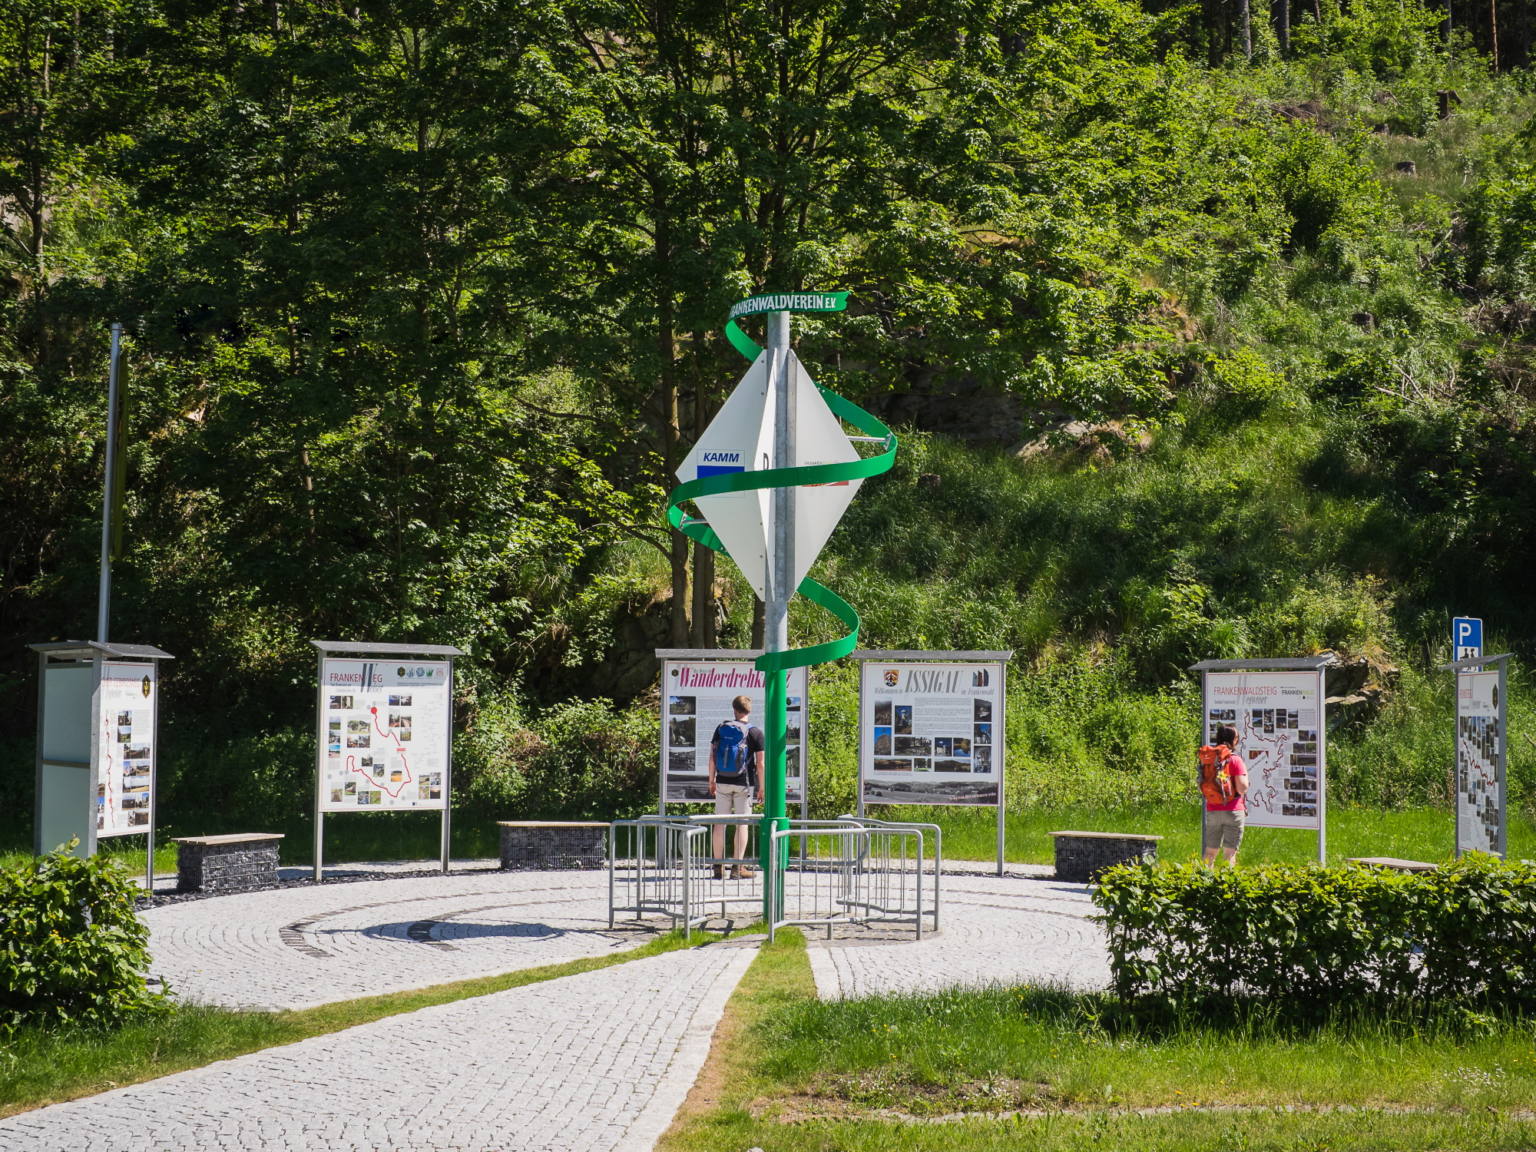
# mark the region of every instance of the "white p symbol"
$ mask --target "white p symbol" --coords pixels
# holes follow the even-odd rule
[[[1470,638],[1472,631],[1472,624],[1468,621],[1460,621],[1457,625],[1457,631],[1458,635],[1457,640],[1458,644],[1465,644]]]

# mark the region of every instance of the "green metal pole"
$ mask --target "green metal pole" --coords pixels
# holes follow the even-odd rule
[[[772,832],[788,827],[786,796],[787,693],[788,671],[781,670],[767,673],[765,677],[765,703],[763,722],[765,741],[764,808],[760,839],[760,858],[765,879],[763,913],[765,921],[776,919],[783,908],[783,875],[785,851],[772,854]],[[777,880],[772,886],[766,881],[771,869]],[[770,902],[770,891],[777,893],[777,899]]]

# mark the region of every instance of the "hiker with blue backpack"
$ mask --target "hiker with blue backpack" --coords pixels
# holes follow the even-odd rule
[[[709,793],[715,800],[715,814],[749,816],[754,800],[761,803],[765,741],[762,730],[749,724],[752,700],[743,694],[732,701],[734,719],[723,722],[717,727],[711,740],[709,762]],[[735,858],[745,860],[749,835],[747,821],[736,825],[735,840]],[[717,824],[712,831],[713,855],[718,862],[724,858],[725,825]],[[736,879],[743,879],[754,875],[756,870],[747,864],[736,864],[733,874]],[[725,878],[725,864],[716,862],[713,871],[715,879]]]

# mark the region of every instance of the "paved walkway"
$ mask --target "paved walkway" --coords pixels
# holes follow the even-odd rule
[[[271,1009],[300,1008],[600,955],[642,944],[651,934],[631,927],[607,930],[607,872],[509,872],[489,871],[271,890],[160,906],[142,914],[151,931],[152,969],[181,999],[226,1006]]]
[[[1102,929],[1086,918],[1095,912],[1084,886],[1045,880],[971,874],[944,878],[941,931],[916,942],[910,935],[867,942],[850,936],[823,942],[808,932],[810,962],[818,991],[823,998],[846,998],[888,993],[927,992],[947,987],[995,984],[1055,984],[1080,989],[1104,988],[1110,979]]]
[[[752,956],[751,948],[717,944],[419,1011],[0,1121],[0,1148],[8,1152],[160,1152],[164,1150],[347,1150],[351,1152],[601,1152],[648,1149],[665,1129],[703,1065],[716,1022]]]
[[[723,1007],[751,960],[754,944],[741,942],[687,950],[423,1010],[0,1121],[0,1152],[155,1152],[184,1149],[385,1152],[526,1152],[564,1150],[642,1152],[665,1130],[701,1068]],[[477,871],[282,890],[180,903],[149,910],[155,969],[183,999],[235,1006],[298,1007],[547,964],[637,946],[651,934],[634,926],[608,930],[606,873],[509,873]],[[997,982],[1054,982],[1093,988],[1108,981],[1103,945],[1084,888],[1016,874],[1000,878],[979,870],[945,877],[942,932],[915,943],[909,936],[810,942],[811,967],[822,996],[851,996]]]

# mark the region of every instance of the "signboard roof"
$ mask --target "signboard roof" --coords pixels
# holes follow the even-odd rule
[[[1330,652],[1318,656],[1291,658],[1271,658],[1236,660],[1224,660],[1214,659],[1201,661],[1189,667],[1189,671],[1315,671],[1336,663],[1336,655]]]
[[[322,652],[349,655],[377,655],[400,656],[420,655],[427,656],[459,656],[465,654],[463,650],[453,645],[384,643],[380,642],[350,642],[311,640],[311,644]]]
[[[29,645],[30,650],[61,658],[90,658],[95,652],[112,657],[139,659],[175,659],[169,653],[150,645],[131,644],[76,640],[70,641],[43,643]]]
[[[1501,663],[1512,659],[1512,653],[1506,653],[1492,656],[1476,656],[1470,657],[1439,666],[1440,670],[1457,671],[1476,670],[1485,665]]]

